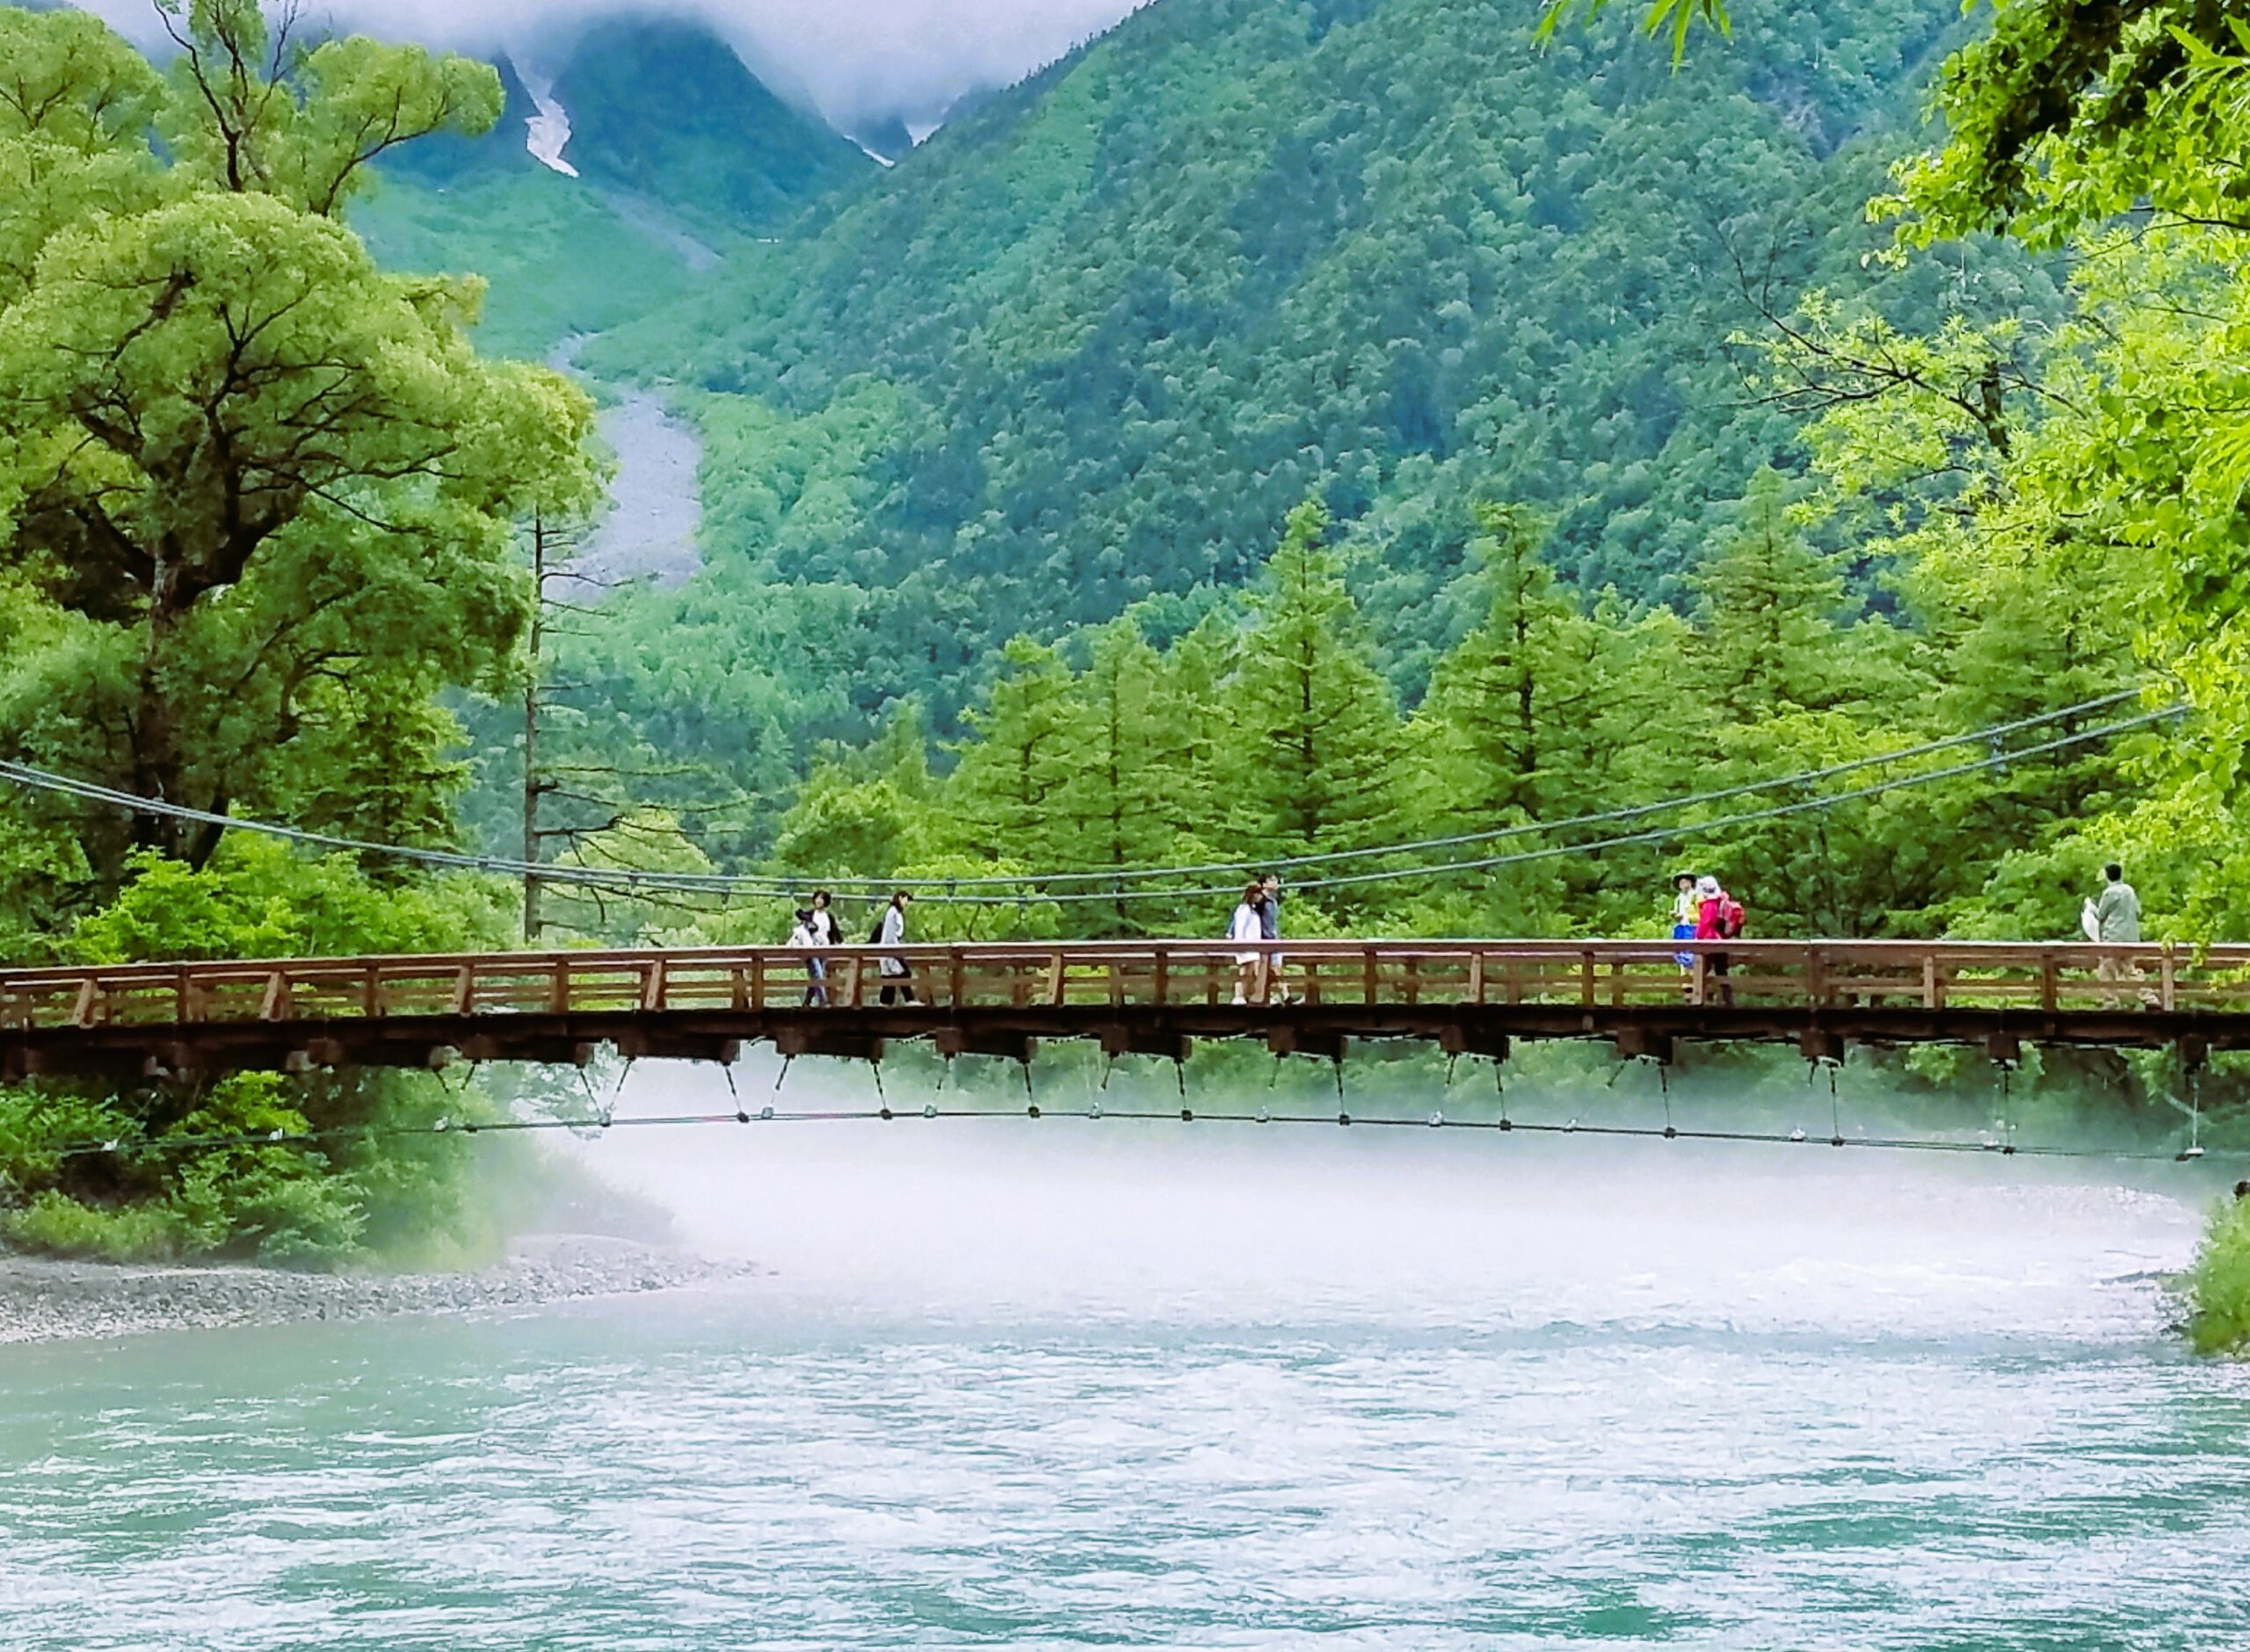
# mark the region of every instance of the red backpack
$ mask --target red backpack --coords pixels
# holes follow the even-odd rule
[[[1730,939],[1739,938],[1743,934],[1746,921],[1746,912],[1743,905],[1730,894],[1723,894],[1717,916],[1719,931],[1723,938]]]

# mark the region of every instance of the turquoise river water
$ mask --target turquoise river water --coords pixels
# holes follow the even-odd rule
[[[1778,1149],[1339,1132],[1310,1136],[1049,1120],[956,1126],[849,1126],[606,1140],[592,1149],[613,1175],[669,1200],[696,1243],[759,1261],[758,1276],[708,1290],[497,1317],[199,1333],[0,1351],[0,1647],[47,1648],[418,1649],[1028,1647],[2184,1648],[2250,1646],[2250,1376],[2183,1355],[2151,1273],[2186,1261],[2209,1187],[2158,1166],[2128,1186],[2079,1168]]]

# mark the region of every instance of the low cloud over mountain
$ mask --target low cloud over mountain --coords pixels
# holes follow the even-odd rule
[[[699,18],[715,26],[777,89],[812,104],[838,127],[855,129],[893,120],[928,123],[965,93],[1012,82],[1056,58],[1089,35],[1112,25],[1146,0],[323,0],[306,11],[338,25],[461,48],[507,48],[529,63],[562,56],[572,37],[594,19],[618,15],[667,14]],[[150,0],[82,0],[141,41],[160,34]]]

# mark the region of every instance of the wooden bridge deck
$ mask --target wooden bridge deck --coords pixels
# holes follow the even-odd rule
[[[1221,943],[991,944],[892,949],[910,967],[918,1002],[883,1004],[879,948],[825,953],[828,1004],[807,1004],[808,954],[783,948],[539,953],[0,970],[0,1077],[83,1074],[120,1078],[346,1065],[423,1067],[465,1059],[584,1063],[604,1042],[629,1055],[732,1061],[747,1041],[769,1040],[785,1054],[877,1058],[889,1040],[926,1040],[944,1053],[1027,1056],[1037,1039],[1098,1040],[1107,1051],[1183,1057],[1194,1039],[1257,1040],[1276,1051],[1340,1057],[1347,1039],[1422,1039],[1455,1054],[1505,1054],[1512,1039],[1614,1040],[1621,1054],[1669,1058],[1675,1040],[1795,1043],[1809,1057],[1839,1057],[1849,1044],[1971,1043],[2007,1060],[2025,1043],[2130,1047],[2250,1048],[2250,948],[1944,943],[1446,940],[1283,943],[1271,1003],[1236,1004],[1236,951]]]

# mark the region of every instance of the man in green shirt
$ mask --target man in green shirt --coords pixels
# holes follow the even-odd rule
[[[2136,890],[2124,880],[2122,866],[2113,861],[2103,869],[2107,885],[2094,902],[2095,939],[2103,946],[2138,946],[2141,941],[2140,905]],[[2143,973],[2130,959],[2112,955],[2103,957],[2097,965],[2097,975],[2104,983],[2143,982]],[[2126,999],[2121,992],[2104,995],[2107,1007],[2122,1007]],[[2154,1001],[2145,989],[2139,995],[2145,1005]]]

